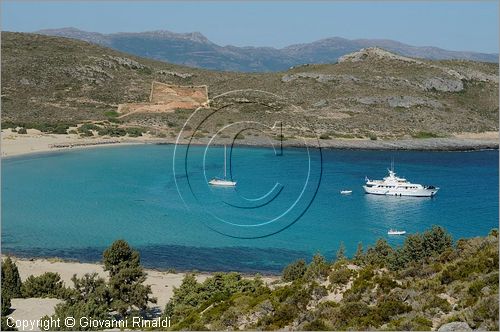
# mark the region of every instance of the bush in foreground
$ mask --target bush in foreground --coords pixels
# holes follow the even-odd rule
[[[64,286],[59,274],[51,272],[47,272],[39,276],[29,276],[26,280],[22,285],[22,293],[23,297],[32,298],[63,298],[68,290]]]

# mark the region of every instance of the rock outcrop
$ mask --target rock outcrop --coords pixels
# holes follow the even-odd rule
[[[304,78],[315,79],[317,82],[324,83],[331,81],[346,82],[358,82],[359,79],[351,75],[333,75],[325,74],[310,72],[305,72],[301,73],[297,73],[285,75],[282,77],[281,81],[285,83],[293,81],[297,79]]]
[[[457,92],[462,91],[464,87],[462,81],[460,80],[446,79],[438,77],[435,77],[427,79],[423,82],[424,89],[428,90],[435,90],[445,92]]]
[[[423,62],[415,59],[403,56],[398,55],[376,47],[372,47],[368,48],[364,48],[356,52],[351,53],[343,56],[338,59],[338,63],[347,62],[356,62],[365,61],[371,59],[386,59],[406,62],[413,63],[423,63]]]
[[[472,331],[472,330],[467,323],[463,322],[453,322],[442,325],[438,330],[438,331],[442,332],[459,331]]]
[[[426,106],[432,108],[438,108],[442,107],[442,104],[435,100],[423,97],[405,96],[378,97],[373,96],[367,96],[363,97],[353,98],[354,101],[365,105],[369,105],[382,104],[387,103],[390,107],[394,108],[399,107],[406,108],[410,108],[414,106]]]

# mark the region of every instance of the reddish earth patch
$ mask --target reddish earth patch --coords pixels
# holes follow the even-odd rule
[[[123,115],[118,117],[120,118],[124,117],[133,113],[158,113],[171,112],[177,109],[195,109],[199,107],[208,107],[208,89],[206,85],[198,86],[186,86],[172,85],[153,81],[152,84],[150,98],[149,102],[141,103],[129,103],[119,104],[118,107],[117,112]]]

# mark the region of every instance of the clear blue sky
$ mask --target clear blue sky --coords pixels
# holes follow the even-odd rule
[[[392,39],[418,46],[436,46],[453,50],[465,50],[497,53],[499,36],[498,1],[453,1],[433,2],[429,1],[415,2],[398,1],[376,2],[347,1],[317,2],[171,2],[109,1],[105,2],[91,1],[72,1],[32,2],[3,0],[2,5],[2,30],[30,32],[46,28],[75,27],[83,30],[107,33],[112,32],[136,32],[152,30],[170,30],[176,32],[200,31],[212,41],[220,45],[284,47],[291,44],[309,42],[323,38],[337,36],[351,39],[362,38],[377,38]]]

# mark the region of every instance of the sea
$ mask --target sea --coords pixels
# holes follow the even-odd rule
[[[409,234],[425,231],[434,225],[442,226],[456,239],[486,235],[499,224],[499,168],[498,151],[449,152],[343,150],[287,148],[282,151],[257,147],[234,147],[227,150],[227,177],[238,183],[235,187],[215,187],[207,184],[211,178],[224,176],[224,149],[220,147],[193,147],[149,144],[128,146],[104,147],[43,153],[2,159],[1,180],[1,253],[25,257],[55,257],[86,262],[101,261],[103,250],[117,239],[123,239],[140,252],[142,264],[149,268],[189,271],[239,271],[243,273],[277,274],[292,261],[302,258],[309,261],[317,252],[332,260],[340,246],[345,246],[348,255],[353,256],[359,243],[366,249],[382,237],[395,247],[404,244],[405,236],[388,236],[387,231],[392,228],[405,231]],[[365,194],[362,187],[366,178],[383,179],[393,160],[396,174],[410,181],[440,187],[437,197],[429,198],[373,196]],[[351,195],[341,195],[340,190],[353,190]]]

